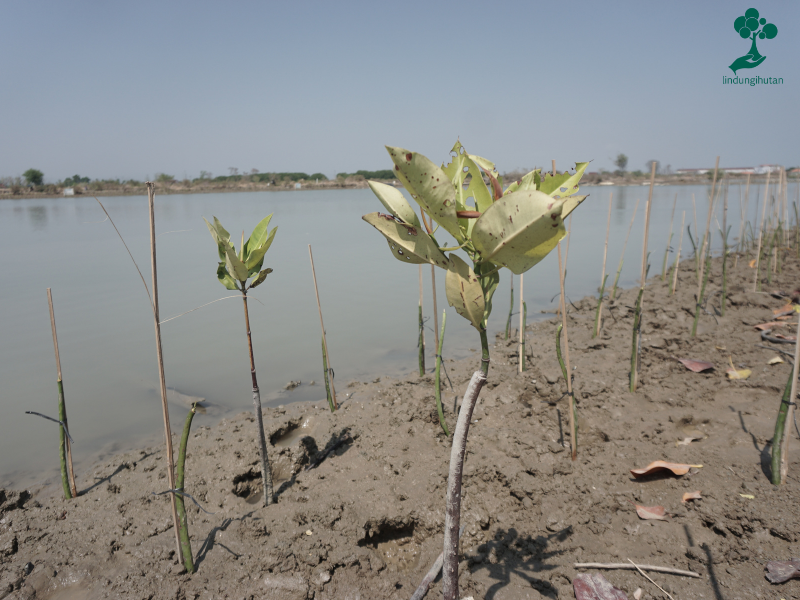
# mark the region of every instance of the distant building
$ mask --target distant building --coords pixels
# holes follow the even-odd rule
[[[773,165],[762,165],[758,168],[750,167],[733,167],[727,168],[722,166],[719,170],[729,174],[765,174],[769,171],[764,170],[760,171],[761,167],[770,167],[776,170],[780,168],[774,165]],[[713,169],[709,168],[700,168],[698,169],[679,169],[675,172],[678,174],[688,174],[701,175],[713,172]]]
[[[75,195],[74,188],[70,187],[66,188],[64,188],[63,193],[64,196],[73,196]]]
[[[776,173],[781,169],[780,165],[760,165],[754,169],[756,174],[761,174]]]
[[[676,172],[678,174],[687,174],[700,175],[708,173],[711,170],[709,169],[686,168],[688,169],[677,169]]]

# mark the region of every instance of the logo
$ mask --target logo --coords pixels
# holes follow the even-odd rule
[[[778,33],[778,29],[774,24],[770,23],[764,18],[760,18],[759,12],[754,8],[749,8],[744,15],[735,19],[734,24],[735,29],[742,39],[750,39],[752,42],[748,53],[736,59],[729,67],[736,74],[739,69],[751,69],[757,67],[766,60],[766,56],[761,55],[757,47],[757,40],[772,39],[776,37]]]

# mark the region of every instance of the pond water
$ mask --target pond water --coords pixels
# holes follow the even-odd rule
[[[160,443],[163,436],[152,315],[142,282],[115,231],[93,197],[0,201],[0,248],[2,255],[0,298],[0,486],[23,486],[54,476],[58,467],[57,425],[23,413],[28,410],[57,415],[56,372],[45,288],[52,287],[68,413],[78,476],[99,456],[146,443]],[[320,328],[307,245],[312,245],[335,382],[341,401],[348,381],[417,371],[417,316],[419,267],[394,261],[382,236],[359,217],[383,208],[369,189],[156,196],[156,214],[159,295],[162,321],[231,294],[216,281],[217,251],[202,219],[217,216],[236,240],[270,212],[279,231],[263,265],[275,270],[252,295],[250,315],[256,365],[264,406],[323,399]],[[230,413],[251,410],[252,399],[242,302],[230,297],[161,325],[167,385],[185,395],[207,398],[208,412],[195,418],[195,426],[208,425]],[[598,292],[609,198],[613,194],[607,273],[612,284],[636,200],[640,201],[619,284],[624,288],[636,284],[640,270],[643,219],[648,187],[583,187],[590,197],[573,213],[566,294],[573,300]],[[649,242],[652,275],[660,273],[674,199],[678,195],[672,246],[676,246],[682,210],[695,233],[691,194],[695,195],[701,230],[706,224],[708,186],[662,187],[654,189]],[[147,197],[116,197],[102,199],[150,285]],[[555,251],[526,275],[524,289],[529,321],[547,317],[541,311],[555,309],[558,291],[557,258]],[[444,356],[456,359],[472,355],[479,344],[478,333],[446,303],[443,270],[436,269],[438,311],[448,310]],[[509,306],[509,271],[503,270],[489,324],[491,336],[504,328]],[[728,219],[732,238],[738,236],[741,186],[730,186]],[[431,267],[423,266],[424,315],[432,316]],[[170,405],[173,429],[178,431],[188,408],[178,400]],[[755,196],[764,186],[751,186],[748,212],[751,221],[756,213]],[[428,367],[433,366],[433,333],[426,330]],[[282,390],[291,379],[303,382],[296,390]],[[682,257],[692,252],[688,237],[684,235]],[[721,239],[713,223],[715,248]],[[454,245],[445,235],[439,242]],[[515,277],[515,301],[520,278]]]

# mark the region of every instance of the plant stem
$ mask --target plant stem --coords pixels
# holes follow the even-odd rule
[[[634,310],[634,316],[632,342],[630,380],[630,392],[636,392],[638,381],[639,343],[638,342],[641,324],[641,307],[644,288],[640,288]]]
[[[505,332],[505,340],[508,341],[510,334],[510,327],[513,314],[514,297],[513,278],[513,272],[510,277],[510,306]]]
[[[425,345],[424,332],[423,309],[423,292],[422,269],[421,263],[419,266],[419,293],[418,316],[418,325],[419,329],[418,344],[419,377],[423,377],[425,374]]]
[[[526,338],[525,340],[526,335],[527,311],[527,307],[525,302],[523,302],[523,325],[521,333],[521,365],[521,371],[526,371],[526,366],[525,362],[526,358]]]
[[[774,434],[772,439],[771,458],[771,483],[774,485],[781,485],[781,478],[780,467],[785,425],[791,398],[791,394],[794,372],[792,371],[789,376],[782,395],[777,418],[776,420]]]
[[[193,574],[194,570],[193,556],[188,529],[188,521],[183,497],[175,493],[178,516],[181,524],[180,532],[180,539],[182,548],[184,565],[188,573]],[[178,460],[177,465],[176,490],[184,491],[185,468],[186,452],[191,425],[197,405],[193,404],[189,412],[185,421],[179,448]]]
[[[480,371],[474,372],[464,396],[458,418],[452,444],[448,482],[445,528],[443,574],[443,600],[458,600],[458,535],[460,523],[460,513],[463,467],[470,422],[474,408],[481,390],[486,381],[489,365],[489,348],[486,331],[480,330],[482,357]]]
[[[571,456],[573,462],[577,457],[577,429],[576,408],[571,377],[570,378],[571,370],[569,352],[569,346],[567,326],[567,318],[565,288],[565,280],[567,263],[565,261],[562,270],[561,249],[559,241],[558,247],[558,259],[559,264],[562,323],[565,341],[566,367],[567,375],[565,376],[569,400],[570,434]],[[557,345],[560,357],[560,331]]]
[[[755,277],[753,285],[753,291],[758,291],[760,288],[759,274],[760,260],[765,221],[766,206],[768,202],[768,198],[769,184],[771,172],[768,172],[766,181],[764,201],[762,207],[762,213],[756,254]]]
[[[592,339],[599,335],[600,327],[600,320],[606,282],[609,275],[605,275],[600,288],[596,310],[595,321],[595,326],[592,335]]]
[[[438,348],[439,342],[438,312],[436,292],[435,268],[431,264],[432,290],[433,313],[434,323],[434,327],[435,347]]]
[[[273,485],[271,469],[267,452],[267,448],[263,425],[262,407],[260,397],[260,391],[258,386],[251,335],[246,291],[242,282],[242,292],[246,329],[251,370],[253,401],[259,440],[261,464],[262,478],[264,486],[264,503],[266,507],[273,503]]]
[[[611,193],[609,199],[609,206],[607,224],[607,229],[604,250],[604,255],[601,276],[601,285],[595,321],[595,328],[593,332],[592,338],[596,337],[600,332],[601,317],[604,292],[607,276],[605,272],[607,261],[608,242],[610,229],[610,225],[612,206],[613,193]]]
[[[338,409],[338,403],[336,398],[335,387],[332,374],[332,370],[330,358],[327,345],[326,336],[321,309],[321,306],[318,289],[311,246],[309,243],[309,254],[312,270],[312,274],[321,326],[324,351],[326,358],[327,372],[331,374],[330,379],[331,396],[332,396],[334,410]]]
[[[335,412],[335,408],[333,403],[333,399],[331,393],[327,362],[324,339],[322,339],[322,355],[324,375],[324,381],[326,390],[326,394],[329,405],[331,412]]]
[[[682,246],[683,226],[685,219],[685,210],[682,214],[681,232],[679,244],[673,269],[673,273],[670,294],[674,294],[677,286],[677,282],[678,270],[680,262],[680,258]]]
[[[47,287],[47,292],[57,371],[57,381],[59,412],[59,419],[64,423],[64,427],[60,427],[60,457],[62,482],[66,499],[79,496],[75,483],[70,442],[64,431],[65,426],[68,430],[68,425],[63,386],[60,358],[51,289]]]
[[[695,315],[691,335],[691,337],[696,337],[696,333],[700,312],[702,308],[703,299],[709,275],[711,263],[710,249],[708,250],[705,265],[705,271],[703,280],[700,287],[699,294],[697,298]]]
[[[571,381],[568,375],[568,371],[562,356],[561,343],[561,334],[563,330],[563,323],[559,323],[557,326],[556,335],[556,348],[557,358],[565,381],[570,381],[571,386]],[[572,402],[572,412],[571,423],[577,423],[578,419],[577,414],[577,405]],[[572,444],[577,449],[577,426],[571,432],[572,440]],[[571,400],[574,394],[570,394]]]
[[[667,246],[665,252],[662,268],[662,273],[661,278],[663,282],[666,277],[667,264],[668,260],[668,255],[670,247],[671,241],[673,235],[672,230],[674,219],[675,210],[677,202],[677,193],[675,196],[670,224]]]
[[[148,194],[150,230],[151,264],[152,282],[152,304],[154,320],[156,345],[163,418],[165,433],[168,470],[168,482],[171,489],[175,489],[175,471],[171,429],[170,425],[167,398],[160,329],[159,307],[157,277],[157,268],[155,236],[154,205],[155,184],[151,182],[146,182]],[[179,535],[180,523],[178,519],[175,494],[169,494],[178,556],[180,558],[182,553]]]
[[[444,339],[446,319],[446,311],[443,311],[443,318],[441,332],[439,336],[439,340],[435,364],[435,386],[434,390],[435,394],[435,398],[440,424],[446,436],[450,435],[446,425],[441,398],[441,392],[440,373],[443,357],[442,355]]]
[[[780,437],[773,437],[773,448],[776,443],[780,443],[780,453],[779,468],[780,476],[779,483],[784,485],[787,481],[788,473],[788,464],[789,444],[791,437],[790,432],[790,428],[785,427],[785,423],[792,423],[797,399],[797,383],[800,365],[800,321],[798,321],[798,326],[796,337],[794,360],[793,368],[791,378],[791,388],[786,410],[784,421],[784,429]],[[785,407],[782,403],[781,410]],[[776,423],[776,434],[777,432],[777,421]]]

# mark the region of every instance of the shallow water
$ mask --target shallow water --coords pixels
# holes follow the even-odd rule
[[[71,434],[78,475],[97,455],[163,439],[152,317],[143,284],[119,239],[94,198],[0,201],[0,247],[3,255],[0,332],[0,485],[27,485],[53,475],[58,467],[57,425],[26,414],[25,409],[57,415],[56,374],[45,287],[52,288]],[[323,399],[320,329],[307,246],[311,243],[339,401],[345,400],[349,380],[407,373],[417,370],[418,267],[393,260],[381,235],[359,218],[382,208],[369,189],[156,196],[159,298],[162,321],[231,294],[216,281],[217,251],[201,217],[217,216],[230,232],[249,231],[265,214],[274,213],[272,224],[280,229],[263,265],[275,269],[249,302],[256,365],[264,406]],[[205,398],[210,408],[195,418],[195,425],[208,425],[228,413],[252,409],[252,396],[241,300],[233,298],[217,302],[161,325],[167,385],[185,395]],[[636,200],[641,199],[619,286],[629,287],[639,280],[646,187],[584,187],[590,198],[573,214],[566,293],[573,301],[598,290],[610,192],[614,194],[607,270],[611,286]],[[686,210],[686,224],[693,223],[692,194],[696,197],[700,229],[705,227],[707,186],[665,187],[654,189],[649,239],[651,275],[660,274],[675,193],[678,197],[672,246],[677,246],[681,211]],[[148,213],[146,197],[116,197],[102,199],[150,285]],[[555,309],[558,289],[556,252],[526,275],[524,289],[529,321],[546,317],[540,311]],[[448,309],[444,356],[462,358],[479,344],[477,332],[446,305],[443,270],[436,270],[438,310]],[[491,334],[504,329],[509,305],[509,272],[503,270],[490,321]],[[728,222],[734,239],[739,234],[739,186],[730,186]],[[429,265],[423,266],[425,316],[433,315]],[[181,401],[170,405],[173,430],[179,430],[187,409]],[[428,368],[433,365],[433,332],[426,330]],[[304,384],[290,392],[281,389],[291,379]],[[754,186],[748,210],[751,221],[756,213]],[[682,257],[688,256],[692,247],[684,233]],[[518,300],[519,278],[515,277],[515,304]],[[714,247],[721,245],[715,224]]]

